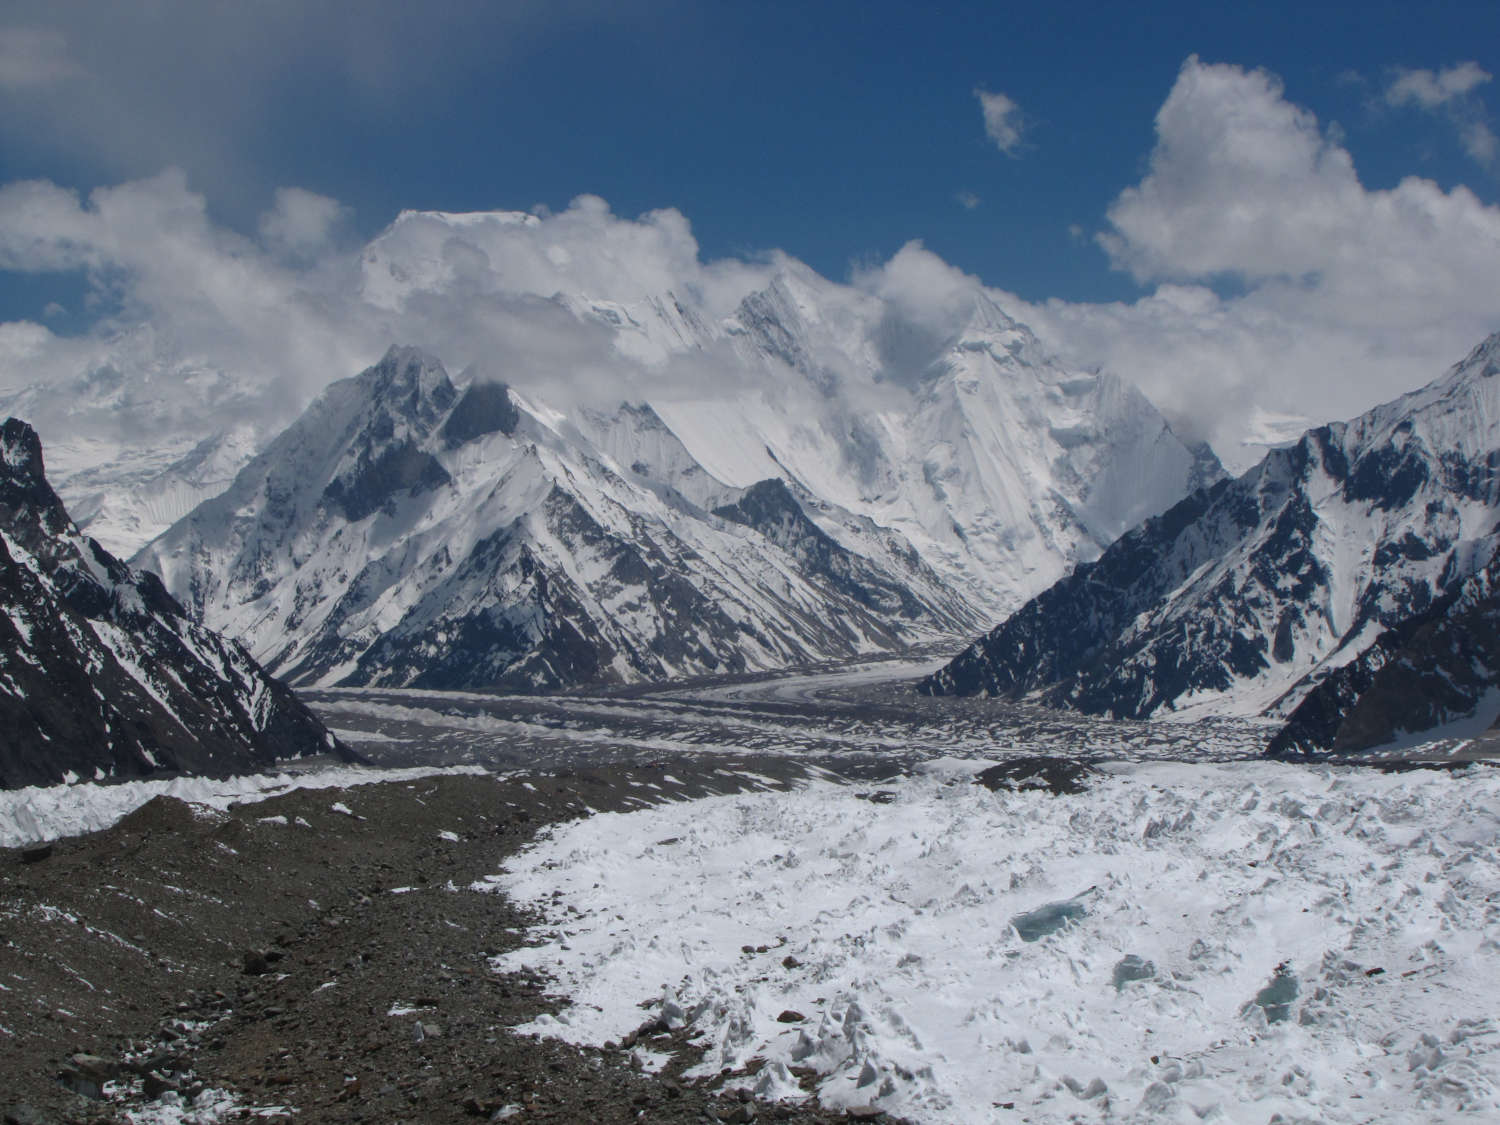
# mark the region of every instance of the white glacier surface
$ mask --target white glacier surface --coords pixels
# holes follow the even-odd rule
[[[570,1005],[524,1029],[585,1044],[617,1040],[654,1017],[689,1026],[707,1051],[694,1073],[709,1075],[764,1059],[753,1077],[730,1080],[776,1098],[800,1094],[791,1067],[812,1067],[819,1096],[831,1106],[872,1105],[919,1122],[1208,1121],[1227,1122],[1500,1119],[1500,858],[1500,778],[1493,772],[1385,774],[1258,762],[1117,764],[1081,796],[986,790],[969,779],[980,763],[936,761],[871,802],[849,787],[817,782],[794,794],[741,794],[588,818],[554,828],[487,883],[542,912],[529,946],[497,958],[497,969],[534,968],[554,976]],[[1062,902],[1073,916],[1059,930],[1024,942],[1012,919]]]

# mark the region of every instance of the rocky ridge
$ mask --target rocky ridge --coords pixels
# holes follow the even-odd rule
[[[632,682],[714,672],[738,672],[898,648],[965,627],[975,616],[909,548],[858,554],[817,527],[779,482],[748,490],[717,487],[724,504],[711,514],[670,486],[601,454],[574,430],[502,388],[474,383],[460,394],[436,360],[412,349],[393,349],[377,367],[335,385],[242,472],[226,494],[201,506],[137,557],[209,623],[242,638],[267,665],[296,683],[530,690],[593,682]],[[621,440],[685,456],[648,409],[623,409],[615,422],[653,433],[650,441]],[[754,501],[773,492],[779,505],[774,518]]]
[[[283,758],[346,751],[284,686],[272,679],[240,647],[192,621],[152,573],[133,570],[80,533],[46,479],[40,439],[27,424],[11,417],[0,428],[0,720],[0,787],[52,784],[76,777],[135,776],[162,771],[224,774],[255,770]]]

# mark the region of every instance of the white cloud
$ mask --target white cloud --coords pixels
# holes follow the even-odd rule
[[[1461,140],[1468,155],[1479,163],[1488,165],[1494,163],[1500,152],[1500,139],[1484,121],[1472,121],[1460,127]]]
[[[1015,156],[1022,142],[1024,130],[1024,120],[1019,107],[1015,101],[1003,93],[993,93],[977,87],[973,92],[981,105],[986,134],[1002,152],[1009,156]]]
[[[1492,79],[1492,75],[1473,61],[1466,61],[1438,70],[1399,68],[1385,91],[1385,101],[1392,106],[1415,105],[1429,110],[1463,97]]]
[[[78,75],[81,71],[69,54],[66,36],[54,29],[30,27],[0,27],[0,89],[21,90],[51,86]]]
[[[0,325],[0,388],[81,378],[103,365],[149,375],[158,391],[203,372],[231,372],[237,381],[275,391],[257,394],[268,425],[284,422],[330,380],[354,374],[397,342],[431,349],[457,373],[472,363],[557,402],[611,393],[618,401],[652,379],[713,378],[715,366],[706,361],[696,373],[658,370],[614,352],[610,331],[580,322],[558,293],[623,301],[678,295],[718,316],[767,279],[779,261],[702,263],[687,219],[674,209],[658,210],[632,220],[613,215],[604,200],[588,195],[547,218],[527,215],[449,216],[409,211],[366,246],[349,246],[338,237],[344,209],[332,199],[296,189],[281,190],[252,240],[213,223],[205,201],[176,170],[96,191],[85,197],[47,182],[20,182],[0,188],[0,269],[27,272],[80,272],[104,318],[83,336],[63,337],[33,323]]]
[[[1099,238],[1115,265],[1157,289],[1139,302],[1097,305],[1046,302],[1026,311],[1047,341],[1075,363],[1104,364],[1131,377],[1187,427],[1230,448],[1241,434],[1250,407],[1307,414],[1319,420],[1351,415],[1434,377],[1500,324],[1500,211],[1461,186],[1446,192],[1430,181],[1411,176],[1387,191],[1362,186],[1349,153],[1322,131],[1313,114],[1286,101],[1280,81],[1265,71],[1205,63],[1189,58],[1156,118],[1157,141],[1145,179],[1122,192],[1108,211],[1110,230]],[[1237,295],[1220,297],[1208,286],[1230,280]]]
[[[1473,61],[1467,61],[1436,71],[1421,69],[1399,69],[1385,91],[1384,99],[1391,107],[1411,106],[1446,117],[1456,129],[1465,152],[1473,159],[1484,165],[1493,164],[1500,152],[1500,143],[1487,121],[1486,109],[1474,91],[1492,80],[1492,75]]]
[[[83,271],[93,299],[112,311],[92,332],[62,337],[37,324],[0,325],[0,385],[76,376],[105,361],[157,372],[229,371],[282,388],[274,408],[293,412],[328,381],[358,371],[396,341],[427,347],[457,371],[471,363],[553,401],[672,387],[693,390],[742,371],[709,354],[673,364],[620,357],[606,328],[582,326],[557,293],[624,302],[677,294],[706,317],[720,317],[783,268],[806,280],[835,311],[825,325],[880,323],[868,343],[890,377],[882,389],[861,382],[861,394],[893,393],[926,370],[935,348],[968,314],[980,282],[914,242],[846,287],[824,280],[786,256],[704,262],[686,217],[671,208],[623,219],[595,196],[581,196],[562,212],[453,217],[411,211],[362,248],[343,240],[339,203],[306,191],[282,190],[252,239],[217,226],[181,172],[172,172],[79,195],[45,182],[0,187],[0,270]],[[1348,152],[1266,72],[1187,60],[1157,117],[1157,142],[1144,177],[1114,200],[1103,242],[1114,264],[1154,288],[1132,303],[1031,303],[990,291],[1072,366],[1107,367],[1134,380],[1193,436],[1210,436],[1226,451],[1246,434],[1258,410],[1326,419],[1351,415],[1430,379],[1500,324],[1500,211],[1461,186],[1450,191],[1413,176],[1384,191],[1364,188]]]
[[[971,191],[965,190],[961,190],[955,194],[955,200],[966,210],[974,210],[978,208],[982,201],[978,195]]]
[[[339,225],[348,219],[348,210],[334,199],[298,188],[283,188],[276,189],[273,208],[262,216],[259,223],[259,233],[267,245],[290,255],[304,257],[314,255],[328,247]]]

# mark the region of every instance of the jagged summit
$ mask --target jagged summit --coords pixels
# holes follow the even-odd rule
[[[0,427],[0,455],[5,469],[0,474],[0,519],[9,534],[22,538],[29,543],[38,543],[41,538],[66,534],[71,530],[71,522],[61,501],[47,484],[41,440],[31,426],[18,418],[10,417]]]

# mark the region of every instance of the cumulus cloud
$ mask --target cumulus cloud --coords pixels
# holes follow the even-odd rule
[[[1025,126],[1024,119],[1017,103],[1006,94],[990,92],[977,87],[973,92],[981,107],[986,135],[1004,154],[1015,157],[1021,145]]]
[[[1287,101],[1280,80],[1265,71],[1210,64],[1189,57],[1156,119],[1157,140],[1145,178],[1120,194],[1108,211],[1109,228],[1099,239],[1115,266],[1155,289],[1139,301],[1097,305],[1047,301],[1027,311],[1047,340],[1073,362],[1106,365],[1132,377],[1185,427],[1233,448],[1250,407],[1299,412],[1318,420],[1350,415],[1434,376],[1500,323],[1500,211],[1461,186],[1446,192],[1427,179],[1408,177],[1389,190],[1369,190],[1358,179],[1352,157],[1309,111]]]
[[[1492,165],[1500,151],[1500,143],[1488,123],[1486,110],[1476,93],[1479,87],[1491,81],[1493,76],[1472,60],[1437,70],[1399,68],[1383,93],[1385,102],[1392,107],[1408,106],[1441,114],[1448,119],[1458,132],[1460,142],[1469,156],[1482,164]]]
[[[552,402],[705,394],[742,385],[746,375],[729,348],[696,352],[631,322],[648,301],[689,318],[720,318],[777,276],[787,279],[789,306],[817,306],[828,348],[810,357],[826,392],[884,401],[916,383],[969,315],[984,284],[915,242],[840,286],[784,255],[704,262],[687,217],[670,208],[622,218],[598,197],[582,196],[558,213],[455,215],[407,211],[364,246],[351,242],[339,203],[308,191],[282,190],[251,236],[218,225],[182,171],[79,194],[43,181],[0,186],[0,270],[79,273],[101,318],[92,331],[64,337],[37,323],[0,324],[0,385],[77,378],[107,366],[150,374],[158,388],[220,371],[278,393],[260,396],[269,422],[283,422],[328,381],[355,373],[396,341],[426,347],[457,373],[470,365]],[[1070,366],[1110,369],[1136,381],[1189,436],[1210,438],[1231,457],[1259,414],[1301,414],[1317,421],[1352,415],[1432,378],[1500,324],[1500,208],[1413,176],[1387,189],[1366,189],[1344,147],[1267,72],[1188,59],[1156,118],[1157,141],[1143,179],[1118,194],[1101,241],[1112,263],[1150,289],[1141,299],[1109,303],[1027,302],[986,289]]]
[[[961,190],[955,194],[955,200],[966,210],[974,210],[978,208],[983,200],[974,192],[966,190]]]

